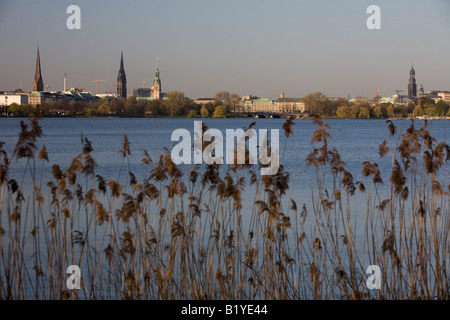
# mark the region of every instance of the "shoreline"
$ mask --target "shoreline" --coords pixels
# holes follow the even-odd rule
[[[163,116],[159,117],[131,116],[94,116],[90,117],[82,116],[58,115],[47,115],[42,117],[43,119],[48,118],[68,118],[91,119],[102,119],[100,118],[109,119],[173,119],[237,119],[288,119],[288,116],[258,118],[253,116],[228,116],[224,118],[216,118],[210,117],[206,118],[198,117],[193,117],[191,118],[186,116],[174,117],[167,117]],[[342,118],[334,116],[326,116],[320,115],[325,120],[331,119],[334,120],[434,120],[432,121],[441,120],[450,120],[450,117],[425,117],[421,116],[417,117],[397,118],[370,118],[366,119],[356,118]],[[14,118],[25,119],[29,117],[25,116],[0,116],[0,118]],[[307,115],[301,117],[295,117],[294,120],[308,120],[311,118]]]

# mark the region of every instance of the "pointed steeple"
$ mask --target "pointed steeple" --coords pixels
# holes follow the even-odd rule
[[[155,73],[155,82],[156,80],[159,84],[160,82],[160,74],[159,69],[157,66]]]
[[[161,85],[160,76],[158,61],[159,61],[159,57],[156,58],[157,62],[155,74],[155,82],[156,82],[160,85]]]
[[[123,58],[123,51],[121,51],[121,55],[120,68],[119,72],[121,72],[125,73],[124,69]]]
[[[408,87],[408,96],[411,98],[416,98],[417,96],[417,86],[416,82],[414,66],[412,64],[412,67],[410,71],[410,77]]]
[[[123,51],[121,51],[120,69],[119,70],[117,81],[117,94],[118,96],[123,98],[127,98],[127,83],[126,76],[124,68],[123,57]]]
[[[155,77],[153,85],[153,100],[160,100],[161,96],[161,82],[159,69],[158,65],[157,65],[155,73]],[[157,59],[158,61],[158,58]]]
[[[40,56],[39,47],[38,45],[37,51],[36,66],[35,70],[35,74],[33,84],[33,91],[42,91],[44,90],[44,86],[41,73]]]

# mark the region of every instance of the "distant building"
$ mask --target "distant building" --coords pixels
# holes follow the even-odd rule
[[[33,106],[40,105],[47,102],[56,101],[91,101],[96,100],[101,98],[94,96],[89,92],[86,92],[78,89],[72,88],[70,93],[64,92],[38,92],[34,91],[30,93],[29,98],[29,104]]]
[[[394,104],[398,102],[399,100],[399,99],[398,95],[396,95],[392,97],[380,97],[378,101],[380,104],[387,103]]]
[[[36,65],[35,70],[35,74],[33,84],[33,91],[42,91],[44,90],[44,86],[42,78],[41,70],[40,57],[39,47],[38,45],[37,52]]]
[[[66,99],[72,99],[72,98],[78,101],[86,101],[97,100],[101,98],[92,95],[91,92],[81,91],[72,91],[70,94],[66,94]]]
[[[437,94],[439,96],[439,100],[437,101],[435,102],[438,102],[440,100],[442,100],[448,104],[450,104],[450,91],[438,91]]]
[[[286,113],[305,112],[306,108],[305,104],[302,98],[286,98],[282,93],[279,98],[275,101],[269,98],[260,97],[254,96],[243,96],[241,103],[241,108],[242,112],[253,113]]]
[[[194,101],[194,102],[200,105],[208,104],[209,103],[214,104],[216,102],[214,98],[207,98],[201,97],[203,98],[199,98],[195,100]]]
[[[114,95],[111,91],[110,93],[106,92],[102,94],[96,94],[95,97],[97,97],[101,99],[105,99],[109,101],[112,100],[117,97],[115,93]]]
[[[154,80],[152,88],[138,88],[133,90],[133,95],[138,101],[141,100],[153,101],[154,100],[162,100],[166,97],[162,90],[159,67],[156,67],[155,77]]]
[[[117,79],[117,96],[120,98],[127,98],[127,83],[126,76],[124,68],[123,57],[123,52],[121,52],[121,56],[120,67]]]
[[[159,100],[162,98],[161,91],[161,83],[159,70],[158,66],[156,69],[154,82],[153,84],[152,91],[153,100]]]
[[[413,65],[410,71],[410,77],[408,87],[408,97],[411,98],[416,98],[417,96],[417,87],[415,75],[415,71]]]
[[[248,101],[255,100],[259,99],[261,97],[249,95],[247,96],[243,96],[241,100],[242,100],[242,102]]]
[[[9,106],[14,103],[19,104],[17,105],[24,104],[28,104],[28,94],[24,93],[19,93],[15,94],[13,93],[7,94],[9,93],[3,93],[5,94],[0,94],[0,106]]]
[[[147,98],[151,97],[152,89],[150,88],[138,88],[133,90],[133,96],[137,98],[138,97],[142,98],[143,97]]]
[[[251,112],[265,112],[263,113],[270,112],[274,112],[274,100],[273,100],[269,98],[261,98],[254,100],[250,100],[251,102]],[[246,108],[244,102],[244,110],[249,107]]]
[[[436,103],[442,100],[448,104],[450,103],[450,92],[448,91],[432,90],[432,91],[425,93],[421,94],[421,97],[423,97],[431,99],[435,101]]]
[[[46,102],[53,101],[55,100],[53,95],[49,92],[38,91],[34,91],[30,93],[29,100],[29,104],[33,106],[40,105],[41,105]]]
[[[302,98],[286,98],[283,92],[280,96],[280,98],[275,101],[274,106],[274,112],[283,113],[291,113],[300,112],[302,113],[306,111],[306,106]]]

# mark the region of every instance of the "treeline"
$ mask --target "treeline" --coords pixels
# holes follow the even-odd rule
[[[420,116],[441,117],[450,117],[450,106],[442,100],[436,103],[433,99],[422,97],[418,99],[417,104],[413,102],[407,104],[377,103],[376,98],[370,99],[359,97],[354,99],[351,102],[343,98],[330,98],[319,92],[315,92],[307,95],[303,99],[307,112],[312,113],[319,114],[323,116],[334,117],[345,119],[394,118],[404,118],[412,116],[416,117]]]
[[[235,104],[238,98],[226,92],[221,92],[217,93],[214,103],[209,103],[201,105],[185,97],[184,92],[174,91],[166,93],[164,100],[145,101],[147,100],[137,100],[134,96],[127,99],[103,99],[87,101],[47,101],[40,106],[43,116],[61,115],[91,117],[105,117],[109,116],[122,117],[200,117],[206,118],[211,117],[223,118],[230,115],[234,110]],[[34,107],[27,105],[19,105],[14,103],[0,111],[5,115],[21,117],[30,115],[34,111]]]
[[[223,91],[216,93],[213,103],[199,104],[185,97],[184,92],[172,91],[166,94],[164,99],[152,101],[138,100],[133,97],[126,99],[102,99],[91,101],[47,101],[40,106],[44,116],[61,115],[84,117],[189,117],[193,118],[200,117],[204,118],[213,117],[219,118],[228,117],[241,111],[241,99],[238,95]],[[347,119],[392,118],[405,118],[413,116],[450,117],[450,106],[442,100],[436,103],[433,99],[422,97],[415,103],[411,102],[407,104],[377,103],[376,99],[356,98],[351,101],[343,98],[330,98],[319,92],[306,95],[303,99],[306,113],[318,114],[322,116]],[[34,111],[34,106],[13,104],[8,107],[0,107],[0,115],[4,115],[20,117],[27,116]]]

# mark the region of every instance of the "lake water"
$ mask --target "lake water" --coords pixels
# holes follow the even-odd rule
[[[247,128],[252,122],[257,122],[253,129],[280,129],[280,159],[285,169],[290,175],[289,191],[286,198],[295,200],[300,209],[303,203],[311,209],[311,167],[307,167],[305,159],[317,146],[310,144],[315,127],[309,119],[295,119],[292,136],[286,140],[282,126],[286,119],[139,119],[99,118],[48,118],[40,120],[44,135],[37,143],[37,152],[45,143],[50,162],[36,166],[38,178],[42,171],[44,190],[46,182],[53,179],[51,169],[52,164],[58,164],[63,171],[70,166],[71,160],[82,151],[81,137],[87,137],[91,142],[94,150],[92,154],[97,164],[94,172],[109,180],[116,180],[122,167],[121,179],[127,176],[128,163],[123,164],[123,159],[117,152],[121,147],[123,136],[127,135],[130,143],[131,153],[129,163],[131,170],[140,182],[149,175],[150,168],[142,165],[145,149],[154,161],[164,152],[164,148],[171,150],[176,143],[171,141],[172,132],[177,129],[188,129],[194,138],[194,121],[203,121],[208,127],[220,130],[224,136],[227,129]],[[329,132],[333,138],[329,141],[329,149],[335,147],[339,150],[341,157],[356,181],[360,180],[369,185],[369,179],[362,176],[362,163],[366,161],[378,163],[385,184],[383,188],[389,191],[392,158],[388,157],[379,160],[378,147],[386,139],[390,148],[396,141],[391,139],[385,120],[325,120],[331,127]],[[11,155],[17,142],[21,121],[29,122],[25,119],[11,118],[0,118],[0,141],[5,142],[4,149]],[[20,182],[25,193],[31,191],[31,181],[27,175],[23,179],[26,160],[13,161],[8,177]],[[429,132],[439,141],[447,141],[447,133],[448,121],[434,121],[429,123]],[[250,189],[248,196],[244,196],[242,212],[244,216],[253,210],[254,200]],[[399,132],[403,133],[412,123],[408,120],[394,120]],[[360,226],[364,225],[365,214],[361,214],[361,220],[355,221],[355,225]],[[181,170],[187,174],[192,165],[181,165]],[[424,122],[416,120],[415,127],[420,128]],[[356,202],[363,200],[362,196],[356,196]],[[48,189],[44,196],[49,196]],[[356,208],[363,203],[356,203]],[[360,234],[361,240],[365,236]]]
[[[300,205],[311,201],[311,167],[307,167],[305,159],[317,145],[310,144],[315,127],[309,119],[298,119],[294,121],[293,136],[286,140],[282,126],[286,119],[150,119],[106,118],[45,118],[40,121],[44,135],[37,143],[37,153],[45,143],[50,162],[43,165],[43,184],[52,179],[51,166],[56,163],[64,171],[82,150],[81,137],[87,137],[91,142],[94,150],[92,154],[97,164],[95,173],[112,180],[117,179],[120,169],[122,169],[121,177],[127,176],[128,162],[122,167],[122,157],[118,154],[124,135],[128,135],[131,151],[129,162],[131,170],[140,182],[149,175],[149,168],[142,165],[145,149],[155,162],[164,151],[164,147],[170,151],[177,142],[171,142],[172,132],[177,129],[188,129],[194,141],[194,121],[202,121],[210,128],[215,128],[221,131],[225,137],[226,129],[236,129],[248,127],[252,122],[257,122],[253,129],[280,129],[280,160],[285,169],[290,174],[289,195]],[[385,185],[389,186],[392,159],[388,156],[380,160],[378,152],[379,145],[386,139],[391,150],[394,142],[390,137],[385,120],[345,120],[331,119],[325,121],[331,126],[330,133],[332,138],[329,142],[329,149],[336,147],[339,151],[342,159],[347,165],[355,180],[368,183],[368,179],[362,176],[362,165],[363,161],[377,162],[382,173]],[[29,122],[25,119],[15,118],[0,118],[0,141],[5,142],[4,149],[11,155],[17,142],[21,121]],[[429,133],[439,141],[447,141],[447,131],[448,121],[434,121],[429,124]],[[21,182],[26,161],[22,159],[12,164],[8,177]],[[407,129],[412,122],[408,120],[398,120],[394,122],[399,133]],[[30,190],[31,180],[25,178],[23,185],[24,190]],[[253,204],[253,198],[246,198],[248,211]],[[192,166],[184,164],[180,166],[186,174]],[[415,121],[415,128],[421,128],[423,121]],[[42,164],[37,166],[39,177]]]
[[[116,177],[122,163],[122,158],[117,152],[121,147],[123,136],[127,134],[131,149],[130,164],[133,172],[142,179],[147,173],[142,171],[141,161],[144,156],[144,150],[147,150],[153,160],[157,160],[160,154],[164,153],[164,146],[170,150],[176,143],[171,141],[171,135],[174,130],[181,128],[189,130],[193,135],[195,119],[166,119],[68,118],[47,118],[40,121],[44,135],[37,143],[38,151],[44,143],[49,155],[50,163],[45,165],[44,182],[51,177],[51,165],[55,163],[60,165],[62,169],[67,168],[71,162],[82,150],[81,137],[84,136],[90,140],[94,149],[92,154],[97,163],[96,173],[111,179]],[[305,159],[315,146],[311,145],[312,134],[315,128],[310,120],[295,120],[293,128],[294,135],[287,140],[281,128],[286,119],[204,119],[203,122],[210,128],[219,129],[225,137],[225,129],[235,129],[247,127],[255,120],[255,129],[280,129],[280,152],[283,166],[290,173],[293,189],[297,195],[309,194],[311,171],[306,165]],[[332,138],[329,142],[329,149],[336,147],[356,180],[362,179],[361,173],[363,161],[378,162],[383,174],[390,166],[391,159],[386,159],[379,162],[378,147],[385,139],[392,145],[385,120],[325,120],[331,127],[330,133]],[[17,142],[21,121],[27,119],[11,118],[0,118],[0,141],[5,142],[4,149],[11,155]],[[447,141],[447,133],[448,121],[434,121],[429,125],[430,134],[439,141]],[[10,176],[20,181],[26,161],[21,160],[11,166]],[[407,120],[398,120],[394,122],[398,130],[405,130],[411,123]],[[415,121],[416,128],[422,127],[422,121]],[[191,165],[181,165],[184,171],[188,171]]]

